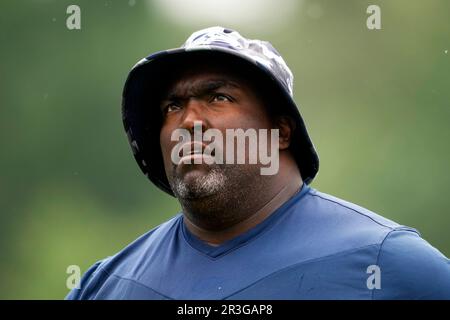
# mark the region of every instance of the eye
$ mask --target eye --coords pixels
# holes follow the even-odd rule
[[[231,102],[232,100],[229,96],[222,94],[217,93],[219,94],[214,94],[212,97],[211,102]]]
[[[176,103],[173,102],[168,104],[163,108],[163,113],[166,114],[170,113],[177,110],[181,109],[181,106]]]

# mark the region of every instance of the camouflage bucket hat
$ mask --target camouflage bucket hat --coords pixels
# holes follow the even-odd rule
[[[122,100],[122,117],[125,130],[135,158],[139,166],[146,176],[158,187],[170,195],[174,196],[165,173],[159,139],[161,124],[161,114],[158,102],[161,94],[163,79],[169,76],[176,76],[180,66],[188,64],[190,58],[197,57],[217,58],[217,63],[238,62],[250,72],[259,74],[259,77],[269,83],[277,99],[277,108],[281,108],[284,113],[291,116],[296,126],[292,136],[292,141],[290,147],[300,170],[302,178],[308,185],[318,173],[319,160],[316,150],[310,138],[303,120],[293,99],[293,77],[292,73],[281,56],[269,42],[244,38],[236,31],[221,27],[211,27],[193,33],[180,48],[166,50],[154,53],[139,61],[131,70],[125,83]]]

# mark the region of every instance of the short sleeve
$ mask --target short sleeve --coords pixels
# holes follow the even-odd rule
[[[377,263],[380,269],[381,285],[379,289],[373,289],[373,299],[402,299],[406,300],[415,299],[424,299],[445,300],[450,299],[450,260],[435,248],[423,239],[415,232],[408,230],[394,230],[387,235],[380,248]]]

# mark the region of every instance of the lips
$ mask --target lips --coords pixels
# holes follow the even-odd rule
[[[204,151],[206,147],[206,145],[202,143],[198,142],[191,142],[184,145],[183,145],[180,151],[180,156],[183,157],[196,154],[203,154]],[[187,147],[188,151],[185,155],[184,151]]]
[[[180,150],[180,155],[181,159],[180,159],[179,163],[181,163],[187,160],[192,160],[196,158],[210,157],[209,155],[204,154],[205,148],[208,146],[203,143],[199,142],[189,142],[185,144],[184,144]],[[215,156],[215,150],[213,149],[211,153],[211,156]],[[185,147],[188,151],[185,153],[184,151]]]

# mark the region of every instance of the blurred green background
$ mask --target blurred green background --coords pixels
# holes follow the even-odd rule
[[[55,1],[49,0],[31,1],[1,0],[0,5],[0,210],[0,299],[62,299],[66,293],[67,265],[79,265],[83,273],[95,261],[115,253],[143,233],[174,215],[179,209],[178,202],[155,187],[140,172],[134,160],[122,126],[120,110],[122,86],[129,70],[140,58],[152,52],[178,46],[195,30],[212,25],[222,25],[236,29],[249,38],[269,39],[282,54],[296,76],[295,94],[321,159],[321,169],[312,187],[359,204],[400,223],[417,228],[428,241],[449,257],[450,253],[450,195],[450,177],[448,170],[450,159],[450,24],[448,19],[450,1],[372,0],[331,1],[295,0],[273,1],[203,1],[197,0],[171,1]],[[382,30],[368,30],[366,9],[370,3],[381,7]],[[81,30],[68,30],[66,9],[72,3],[81,7]]]

